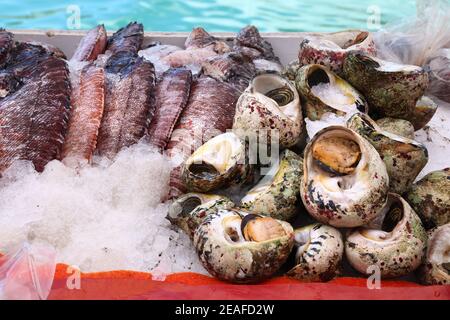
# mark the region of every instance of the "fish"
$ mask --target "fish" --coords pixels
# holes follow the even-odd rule
[[[235,106],[240,93],[236,88],[225,82],[221,82],[206,76],[201,76],[191,85],[191,91],[187,105],[182,113],[169,142],[166,149],[168,155],[173,161],[175,166],[170,174],[169,189],[168,199],[179,196],[186,191],[184,184],[181,179],[181,167],[183,162],[202,144],[217,135],[223,133],[228,129],[231,129],[235,111]]]
[[[154,95],[155,81],[155,74],[153,64],[137,56],[137,52],[129,51],[120,51],[116,53],[109,58],[105,67],[106,75],[106,85],[104,115],[101,122],[98,136],[96,153],[101,156],[111,159],[124,147],[130,146],[138,142],[144,135],[153,116],[155,107]]]
[[[232,50],[227,43],[214,37],[208,33],[202,28],[194,28],[186,40],[185,45],[186,49],[175,51],[163,58],[162,61],[172,67],[181,67],[186,66],[200,71],[199,67],[203,61],[211,57],[229,52]]]
[[[70,118],[66,135],[62,150],[61,159],[67,166],[76,167],[91,162],[92,155],[96,147],[98,133],[104,109],[105,93],[105,73],[103,68],[95,65],[94,60],[105,51],[107,42],[106,31],[103,25],[99,25],[88,32],[84,38],[83,37],[69,62],[71,77],[72,92],[71,97],[71,109]]]
[[[250,82],[256,75],[256,69],[252,61],[240,53],[236,52],[231,52],[211,57],[202,63],[203,74],[211,77],[217,80],[229,83],[240,91],[244,91],[248,86]]]
[[[116,32],[108,39],[107,44],[106,50],[112,55],[120,51],[124,51],[136,53],[139,51],[142,45],[143,41],[144,34],[143,29],[143,25],[139,23],[135,22],[131,22],[126,26],[120,29]]]
[[[280,62],[279,58],[274,53],[272,45],[266,40],[262,38],[257,28],[253,25],[249,25],[240,30],[234,40],[234,44],[233,48],[235,52],[240,52],[253,60],[258,59],[264,59],[277,62]]]
[[[107,42],[107,35],[106,30],[103,24],[102,24],[88,31],[88,33],[83,37],[79,43],[77,48],[70,61],[92,61],[96,60],[99,54],[103,54],[106,48]]]
[[[177,46],[171,45],[166,45],[159,43],[153,43],[146,48],[139,51],[138,55],[143,57],[144,59],[153,63],[158,80],[163,74],[165,72],[171,68],[169,64],[162,60],[167,56],[172,53],[178,51],[182,51],[183,49]]]
[[[104,109],[105,92],[105,76],[104,69],[98,67],[93,64],[89,64],[81,70],[79,83],[76,95],[72,94],[71,110],[67,133],[63,144],[61,158],[64,163],[70,166],[76,166],[84,162],[90,162],[93,153],[96,147],[98,133]]]
[[[233,51],[238,52],[250,59],[254,64],[258,74],[263,73],[271,72],[282,73],[282,66],[279,59],[275,54],[272,45],[260,35],[259,31],[255,26],[249,25],[240,30],[233,42]]]
[[[149,126],[148,135],[150,144],[154,146],[161,151],[165,149],[169,141],[175,126],[182,112],[186,106],[189,97],[192,80],[192,74],[190,70],[182,68],[176,68],[174,69],[170,69],[163,74],[161,81],[158,82],[156,86],[155,95],[156,107],[154,116]]]
[[[50,161],[59,158],[67,125],[70,107],[70,98],[71,90],[68,66],[64,60],[49,53],[45,48],[35,44],[19,43],[11,53],[11,62],[3,72],[8,73],[20,82],[12,92],[0,99],[0,172],[4,171],[16,160],[27,160],[33,163],[37,171],[43,171],[46,164]]]
[[[9,59],[10,53],[12,49],[14,44],[13,37],[12,33],[9,32],[1,28],[0,29],[0,68],[3,68],[6,64],[7,60]]]

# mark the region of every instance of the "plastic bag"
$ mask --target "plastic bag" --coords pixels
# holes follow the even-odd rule
[[[53,282],[56,266],[56,251],[52,246],[39,243],[26,243],[18,250],[0,258],[0,300],[43,300],[48,297]]]
[[[441,49],[446,48],[450,48],[450,0],[417,0],[417,16],[415,19],[394,24],[387,25],[385,28],[374,34],[374,39],[377,50],[377,56],[385,60],[394,62],[421,66],[430,72],[430,84],[427,94],[433,95],[445,101],[450,102],[450,61],[448,58],[448,51]]]

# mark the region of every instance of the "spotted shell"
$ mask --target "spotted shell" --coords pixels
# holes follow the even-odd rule
[[[420,217],[426,228],[428,229],[450,223],[450,168],[444,168],[446,169],[431,172],[413,185],[410,190],[406,193],[405,198]]]
[[[385,164],[389,176],[390,190],[395,193],[402,194],[410,188],[417,176],[425,166],[428,161],[428,152],[425,146],[413,140],[382,130],[368,115],[359,113],[352,116],[347,122],[347,126],[357,132],[371,143],[378,152]]]
[[[316,282],[323,281],[328,281],[335,277],[339,271],[339,267],[344,251],[344,245],[341,234],[336,228],[318,223],[294,230],[295,247],[297,247],[296,258],[296,265],[286,275],[299,280]]]
[[[339,116],[343,116],[357,112],[361,112],[368,113],[369,107],[364,97],[346,81],[325,67],[318,64],[304,66],[299,69],[295,81],[297,89],[305,103],[304,107],[308,118],[313,121],[320,120],[323,115],[329,112],[337,114]],[[315,93],[313,88],[318,85],[328,85],[330,89],[319,94]],[[340,92],[341,99],[336,100],[334,92]],[[341,98],[345,96],[345,101]]]
[[[325,66],[337,74],[342,74],[342,70],[344,59],[349,53],[358,51],[365,52],[372,54],[376,53],[375,45],[372,36],[369,32],[356,30],[347,31],[325,34],[321,35],[315,34],[308,36],[301,42],[298,56],[300,65],[317,64]]]
[[[248,161],[246,161],[246,147],[245,142],[232,132],[228,132],[217,136],[209,140],[194,152],[185,162],[182,168],[182,178],[186,187],[189,191],[202,192],[204,193],[234,184],[239,184],[244,182],[251,176],[252,168]]]
[[[429,81],[427,72],[421,67],[410,65],[404,65],[386,61],[373,57],[363,53],[349,53],[345,59],[343,69],[345,79],[364,95],[371,108],[371,116],[375,118],[386,117],[391,117],[404,119],[411,122],[416,130],[418,130],[428,123],[436,111],[437,107],[430,98],[422,98],[428,86]]]
[[[303,177],[300,190],[302,201],[310,215],[319,221],[337,227],[355,227],[364,225],[376,217],[384,206],[387,198],[389,180],[385,165],[376,150],[368,141],[352,130],[341,126],[330,126],[318,132],[305,148]],[[360,151],[360,158],[353,172],[344,175],[328,172],[318,165],[313,156],[313,149],[315,144],[325,140],[331,137],[338,137],[352,142],[357,145]]]
[[[207,216],[200,226],[197,229],[194,235],[194,244],[201,262],[208,272],[219,279],[237,283],[244,283],[257,282],[266,279],[275,273],[287,259],[293,246],[294,239],[292,226],[286,222],[265,217],[282,228],[284,234],[264,241],[249,241],[245,239],[241,229],[243,220],[248,214],[242,211],[232,210],[219,210],[218,212]]]
[[[295,87],[291,82],[276,74],[261,74],[254,78],[247,89],[241,95],[236,105],[236,111],[233,124],[233,131],[240,136],[244,136],[260,132],[277,130],[279,141],[281,147],[290,147],[299,142],[301,134],[304,129],[303,120],[299,96]]]
[[[413,140],[414,138],[414,126],[409,121],[402,119],[386,117],[376,120],[376,124],[383,130],[391,133],[397,135]]]
[[[345,249],[347,259],[352,266],[358,271],[364,274],[372,274],[371,267],[376,267],[380,272],[381,278],[389,278],[403,276],[418,268],[422,261],[426,246],[427,236],[425,231],[418,216],[405,200],[396,194],[390,192],[388,201],[381,215],[382,218],[377,229],[360,228],[350,233],[346,240]]]
[[[296,212],[296,205],[299,195],[299,182],[302,175],[303,165],[302,158],[292,151],[286,149],[281,153],[279,161],[273,165],[266,176],[241,199],[241,208],[248,212],[268,215],[274,218],[282,220],[288,220],[294,216]]]
[[[177,226],[189,235],[193,240],[193,235],[198,226],[199,226],[206,216],[216,212],[220,209],[232,209],[235,205],[230,199],[224,196],[196,193],[189,193],[179,197],[173,202],[171,204],[168,211],[167,219],[173,224]]]
[[[450,284],[450,224],[446,224],[429,231],[427,250],[424,263],[419,270],[419,275],[422,283],[429,285],[446,285]]]

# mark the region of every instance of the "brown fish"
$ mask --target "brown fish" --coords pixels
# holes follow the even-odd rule
[[[97,141],[97,137],[104,109],[104,99],[105,77],[104,70],[92,64],[90,64],[83,68],[80,74],[80,79],[79,86],[76,94],[72,94],[71,109],[71,114],[67,132],[63,146],[61,157],[64,163],[76,166],[81,162],[90,162],[92,154],[95,149]]]
[[[200,65],[202,62],[211,57],[228,52],[231,50],[227,43],[212,36],[202,28],[195,28],[188,37],[185,43],[186,50],[179,50],[172,53],[163,58],[162,61],[173,67],[181,67],[195,64]]]
[[[2,68],[5,66],[8,59],[14,43],[13,40],[13,35],[5,30],[0,28],[0,68]]]
[[[180,175],[180,165],[201,145],[213,137],[231,128],[235,111],[235,105],[239,95],[239,91],[227,83],[218,81],[212,78],[203,76],[193,82],[188,103],[182,114],[167,146],[168,155],[179,165],[171,172],[169,186],[170,184],[169,198],[174,198],[186,191]]]
[[[100,25],[95,28],[90,30],[80,42],[74,54],[69,63],[70,66],[72,91],[71,98],[71,111],[68,129],[63,147],[61,158],[65,164],[75,167],[85,162],[90,162],[93,152],[96,147],[98,133],[104,109],[105,91],[105,78],[104,69],[100,67],[96,67],[93,63],[86,64],[77,62],[86,62],[94,60],[105,51],[107,38],[104,25]]]
[[[31,160],[38,171],[42,171],[48,162],[58,157],[60,153],[65,134],[70,106],[70,85],[68,69],[65,61],[49,54],[44,48],[39,48],[35,45],[23,43],[18,45],[12,54],[12,62],[7,71],[20,81],[15,91],[0,100],[0,172],[9,167],[14,160]]]
[[[258,30],[255,26],[249,25],[240,30],[236,37],[234,41],[234,50],[243,54],[246,55],[253,60],[258,59],[266,59],[272,61],[280,62],[278,57],[274,53],[272,46],[269,42],[262,38]]]
[[[81,39],[75,52],[70,61],[93,61],[97,59],[98,55],[104,53],[106,48],[107,40],[107,34],[104,25],[99,25],[92,29]]]
[[[246,89],[250,82],[256,74],[256,69],[252,62],[246,57],[239,53],[233,52],[212,57],[203,62],[202,65],[203,74],[211,77],[217,80],[228,82],[240,91],[242,91]]]
[[[120,51],[109,58],[105,68],[106,72],[106,83],[105,106],[103,118],[101,123],[98,137],[97,150],[98,154],[112,159],[123,147],[127,147],[138,142],[144,135],[154,112],[155,105],[154,100],[155,74],[153,65],[130,51]]]
[[[151,144],[160,150],[164,150],[166,148],[179,117],[186,106],[189,96],[192,79],[192,74],[188,69],[170,69],[163,74],[161,81],[157,84],[155,96],[156,106],[155,114],[150,124],[148,132],[149,140]]]

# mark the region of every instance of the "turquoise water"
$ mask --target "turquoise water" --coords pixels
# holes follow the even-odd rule
[[[385,24],[415,14],[416,9],[415,0],[398,1],[386,0],[245,0],[179,0],[167,1],[159,0],[119,1],[115,0],[103,1],[82,0],[36,1],[0,0],[0,26],[12,29],[88,29],[102,22],[109,30],[114,30],[130,21],[134,20],[144,23],[145,31],[189,31],[195,26],[201,25],[210,31],[235,31],[248,24],[255,24],[262,31],[271,32],[280,31],[284,32],[295,31],[332,31],[349,28],[376,29]]]

